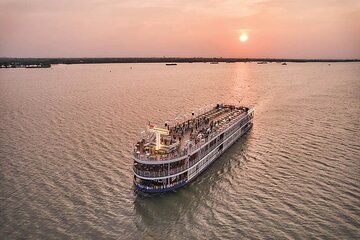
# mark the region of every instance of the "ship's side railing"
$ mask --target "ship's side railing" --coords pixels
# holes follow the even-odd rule
[[[138,183],[134,183],[140,188],[152,190],[155,189],[165,189],[170,188],[176,185],[182,184],[182,183],[186,182],[186,179],[182,179],[184,180],[177,181],[177,182],[165,185],[160,185],[146,186]]]
[[[139,175],[145,177],[163,177],[173,175],[184,171],[193,166],[198,162],[206,155],[213,150],[219,146],[224,142],[220,141],[217,141],[214,145],[203,152],[199,151],[199,153],[197,157],[189,162],[188,164],[186,163],[182,166],[170,169],[171,170],[157,171],[149,171],[137,169],[135,166],[133,168],[134,172]],[[197,143],[199,144],[195,146],[192,148],[196,149],[200,148],[204,144],[209,142],[209,140],[214,140],[209,136],[208,141],[201,143]],[[227,135],[230,135],[238,129],[239,128],[234,128],[227,132]],[[228,125],[223,127],[226,128],[233,124],[234,123],[230,122],[225,125]],[[249,118],[245,118],[245,120],[249,121],[251,119]],[[189,154],[190,155],[191,154],[191,150],[190,149]]]
[[[209,153],[218,147],[225,142],[221,141],[218,141],[220,142],[216,142],[216,144],[207,150],[202,153],[200,151],[200,154],[193,160],[189,162],[189,168],[193,166],[199,162],[202,159]],[[239,130],[239,128],[235,128],[228,132],[227,131],[227,136],[231,135],[232,134],[238,130]],[[250,118],[246,120],[248,121],[247,122],[251,120]],[[243,128],[246,125],[242,125]],[[247,128],[246,128],[245,131],[249,129]],[[243,131],[242,129],[241,131]]]
[[[206,151],[202,153],[198,154],[198,156],[187,164],[185,164],[182,166],[170,169],[171,170],[157,171],[149,171],[137,169],[135,166],[133,168],[134,172],[141,176],[146,177],[163,177],[173,175],[181,172],[186,170],[194,165],[200,160],[209,152],[210,152],[220,145],[223,142],[218,142],[215,144],[210,148]]]
[[[133,168],[134,172],[139,175],[145,177],[161,177],[168,176],[179,173],[180,172],[184,171],[188,168],[186,164],[185,165],[175,168],[169,169],[171,170],[157,171],[149,171],[137,169],[135,166]]]
[[[174,153],[167,154],[167,157],[163,157],[163,156],[159,154],[155,155],[145,154],[141,154],[137,152],[133,152],[134,157],[140,160],[161,161],[169,160],[173,159],[180,158],[186,155],[187,155],[187,151],[185,149],[181,151],[172,152]]]
[[[174,168],[169,169],[171,170],[157,171],[150,171],[137,169],[135,166],[133,168],[134,172],[141,176],[146,177],[161,177],[173,175],[186,170],[190,167],[191,167],[199,161],[206,153],[211,151],[221,144],[217,143],[202,154],[201,153],[194,159],[187,164],[186,163],[182,166]],[[201,146],[208,142],[207,140],[207,142],[199,143],[193,147],[193,149],[197,149]],[[212,139],[212,137],[210,138],[208,139]],[[191,153],[191,149],[189,152]]]
[[[240,114],[234,119],[232,121],[223,123],[220,127],[217,128],[216,132],[210,133],[207,139],[206,140],[204,139],[196,144],[194,144],[188,149],[184,149],[181,151],[177,151],[169,154],[165,157],[161,155],[151,155],[141,154],[138,152],[133,152],[134,157],[140,160],[144,160],[144,161],[148,160],[153,161],[164,161],[183,157],[187,155],[192,153],[195,150],[208,143],[212,138],[218,134],[223,131],[235,122],[239,120],[239,118],[245,117]]]

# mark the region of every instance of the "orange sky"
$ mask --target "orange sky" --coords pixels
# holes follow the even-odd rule
[[[53,0],[0,0],[0,56],[5,57],[160,57],[263,57],[286,58],[360,58],[360,0],[178,0]],[[239,41],[240,32],[246,32],[250,39],[244,43]]]

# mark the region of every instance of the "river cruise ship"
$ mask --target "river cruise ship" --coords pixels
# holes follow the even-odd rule
[[[136,192],[155,193],[170,191],[184,186],[193,180],[213,162],[240,137],[252,127],[254,114],[254,109],[240,106],[217,104],[206,111],[197,115],[193,112],[189,118],[172,123],[165,123],[163,126],[159,127],[154,124],[149,123],[147,131],[144,131],[140,140],[135,144],[132,154],[134,161],[133,167],[134,179],[134,184]]]

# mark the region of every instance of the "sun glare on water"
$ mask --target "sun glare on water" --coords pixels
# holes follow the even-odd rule
[[[246,42],[248,39],[248,35],[246,33],[242,33],[239,37],[239,40],[242,42]]]

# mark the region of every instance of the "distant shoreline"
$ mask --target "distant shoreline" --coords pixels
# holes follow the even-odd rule
[[[228,63],[239,62],[296,62],[300,63],[309,62],[360,62],[360,59],[297,59],[275,58],[204,58],[199,57],[191,58],[181,58],[165,57],[157,58],[153,57],[143,58],[138,57],[134,58],[0,58],[0,68],[22,66],[30,65],[37,66],[48,66],[54,64],[95,64],[118,63],[184,63],[207,62],[207,63],[214,62],[224,62]]]

